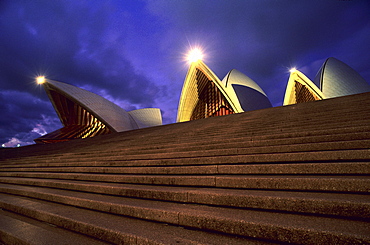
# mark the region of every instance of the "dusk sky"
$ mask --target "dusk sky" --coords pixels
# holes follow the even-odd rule
[[[185,60],[186,53],[193,47],[200,47],[204,52],[204,61],[221,80],[233,67],[251,78],[265,91],[274,106],[281,106],[291,67],[295,67],[312,80],[325,60],[331,56],[339,59],[357,71],[366,81],[370,83],[370,1],[366,0],[180,0],[59,0],[0,0],[0,143],[9,146],[33,144],[33,139],[62,127],[61,123],[43,88],[36,84],[34,80],[38,75],[77,86],[100,95],[117,104],[127,111],[136,109],[152,107],[161,109],[164,124],[175,123],[178,103],[189,64]]]

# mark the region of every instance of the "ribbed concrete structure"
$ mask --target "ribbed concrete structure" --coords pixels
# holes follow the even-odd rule
[[[35,145],[0,151],[0,238],[4,244],[253,244],[285,243],[308,244],[370,244],[370,238],[370,93],[361,94],[198,120],[99,136],[92,138],[46,145]]]
[[[283,105],[288,105],[307,102],[311,101],[315,101],[325,99],[325,97],[321,90],[308,78],[301,72],[297,70],[293,69],[291,72],[287,85],[284,98]]]
[[[34,140],[37,143],[52,143],[71,140],[78,138],[86,138],[113,133],[154,126],[162,125],[162,117],[159,109],[155,108],[148,108],[136,110],[128,112],[110,101],[96,94],[72,85],[48,79],[42,78],[42,84],[63,126],[64,127]]]
[[[191,63],[185,79],[180,98],[178,109],[177,122],[182,122],[232,114],[255,110],[268,108],[272,107],[271,103],[261,88],[253,80],[242,73],[234,69],[229,72],[222,81],[218,78],[210,68],[202,60],[198,60]]]
[[[283,105],[288,105],[307,102],[356,94],[370,92],[370,85],[361,77],[362,76],[346,64],[332,57],[330,57],[323,63],[313,82],[301,72],[293,68],[290,75],[284,97]]]

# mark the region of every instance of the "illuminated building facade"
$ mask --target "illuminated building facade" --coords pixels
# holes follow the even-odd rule
[[[321,100],[325,98],[321,90],[308,78],[301,72],[295,69],[292,69],[290,75],[287,86],[284,99],[283,105],[287,105],[301,103],[311,101]]]
[[[331,98],[355,94],[367,92],[370,92],[370,85],[354,70],[343,62],[331,57],[326,60],[317,74],[313,82],[302,73],[292,68],[285,94],[283,105],[287,105]]]
[[[79,138],[85,138],[117,132],[125,131],[153,126],[162,125],[162,117],[159,109],[155,108],[148,108],[136,110],[128,112],[115,104],[98,95],[80,88],[64,83],[46,79],[37,82],[43,85],[46,92],[64,127],[34,140],[37,143],[51,143],[69,140]]]
[[[181,122],[205,118],[226,115],[248,111],[267,108],[272,106],[266,95],[260,87],[250,78],[238,71],[234,69],[229,72],[222,81],[200,60],[196,60],[191,63],[185,79],[179,103],[178,109],[177,122]]]

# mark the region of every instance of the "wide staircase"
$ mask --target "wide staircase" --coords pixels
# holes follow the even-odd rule
[[[7,244],[252,244],[288,243],[303,244],[370,244],[370,92],[357,95],[255,111],[125,132],[85,139],[46,145],[36,145],[0,150],[0,243]]]

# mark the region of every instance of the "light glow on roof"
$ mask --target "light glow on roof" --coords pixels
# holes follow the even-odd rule
[[[45,83],[46,79],[45,80],[45,76],[38,76],[36,79],[37,84],[41,84]]]
[[[190,63],[197,62],[195,61],[202,60],[203,58],[203,53],[199,48],[195,48],[193,49],[188,53],[187,58],[187,59],[189,62]]]
[[[289,72],[292,73],[296,72],[298,70],[294,67],[290,69]]]

